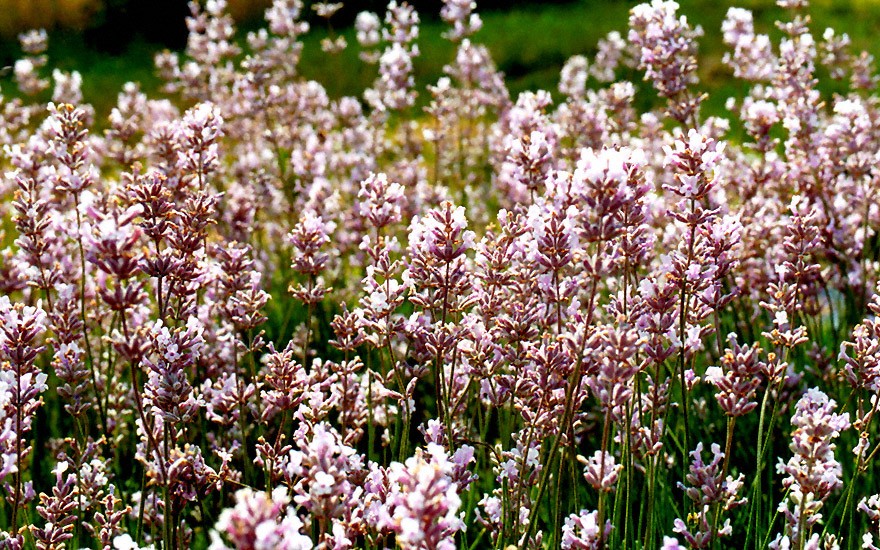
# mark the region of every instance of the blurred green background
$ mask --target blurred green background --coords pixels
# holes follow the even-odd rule
[[[100,118],[109,112],[123,83],[138,80],[149,94],[157,96],[160,83],[153,72],[152,55],[164,49],[180,50],[185,46],[186,30],[184,19],[188,12],[185,0],[0,0],[0,66],[9,68],[20,54],[15,35],[28,28],[44,27],[50,30],[49,66],[82,73],[85,100],[95,105]],[[487,1],[477,3],[485,24],[474,40],[487,45],[514,95],[526,89],[544,88],[555,92],[562,63],[573,54],[594,55],[597,41],[613,29],[625,35],[629,9],[638,2],[618,0],[543,1]],[[720,40],[720,25],[730,5],[753,9],[758,30],[779,37],[773,22],[786,16],[771,0],[746,0],[719,2],[712,0],[681,0],[681,13],[705,29],[701,43],[700,74],[703,88],[711,94],[707,109],[722,110],[726,96],[740,94],[745,88],[743,83],[732,80],[729,70],[720,62],[725,49]],[[385,1],[365,0],[349,3],[331,22],[336,30],[346,36],[350,48],[332,57],[322,52],[318,41],[328,33],[325,21],[316,19],[307,2],[305,11],[313,26],[306,38],[301,68],[302,75],[322,82],[332,96],[357,95],[375,79],[375,67],[365,66],[357,59],[358,50],[350,22],[362,8],[382,13]],[[880,0],[814,0],[810,5],[811,27],[818,38],[827,26],[850,35],[854,48],[880,56]],[[415,0],[423,21],[419,43],[422,52],[415,66],[418,88],[436,81],[453,55],[453,45],[440,36],[446,27],[438,18],[440,0]],[[229,0],[229,10],[236,18],[242,39],[246,31],[258,28],[267,0]],[[15,95],[9,69],[4,70],[0,83],[4,94]],[[640,76],[631,72],[622,76],[638,81]],[[652,101],[647,92],[639,101]],[[835,83],[822,91],[834,92]]]

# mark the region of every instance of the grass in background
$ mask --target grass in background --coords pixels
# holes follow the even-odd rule
[[[507,84],[514,96],[520,92],[540,88],[555,91],[561,66],[571,55],[595,53],[597,41],[612,30],[618,29],[624,33],[631,2],[592,0],[564,5],[533,6],[504,12],[489,12],[481,15],[485,26],[472,40],[487,46],[500,70],[507,76]],[[373,82],[377,68],[365,65],[357,59],[358,51],[353,29],[343,31],[350,47],[339,55],[329,56],[321,51],[319,41],[327,34],[324,29],[315,26],[310,34],[305,37],[301,69],[304,76],[323,82],[331,95],[356,95]],[[448,28],[441,21],[427,21],[422,23],[418,42],[421,54],[415,61],[416,88],[422,91],[426,85],[435,83],[442,74],[444,65],[453,60],[455,46],[441,36]]]
[[[484,27],[473,39],[487,46],[500,69],[506,74],[508,86],[513,97],[525,90],[544,89],[556,92],[560,68],[570,56],[577,54],[594,55],[598,40],[614,29],[626,34],[629,10],[636,3],[616,0],[585,0],[561,5],[535,5],[503,12],[494,11],[483,14]],[[117,94],[126,81],[139,81],[150,97],[158,96],[161,83],[153,71],[152,57],[160,48],[140,40],[133,41],[121,55],[111,56],[89,49],[77,33],[66,31],[54,33],[50,40],[49,65],[65,70],[77,70],[82,74],[84,99],[96,107],[99,125],[115,104]],[[700,85],[711,95],[705,108],[706,114],[723,114],[725,100],[730,96],[742,96],[746,89],[743,83],[733,81],[722,60],[725,49],[720,40],[720,26],[730,4],[754,10],[757,31],[779,37],[773,21],[786,15],[769,0],[736,0],[730,3],[707,0],[680,0],[681,11],[693,25],[700,24],[706,33],[700,42]],[[333,57],[322,52],[318,43],[328,32],[317,24],[304,39],[305,46],[300,68],[304,77],[322,82],[331,96],[359,95],[376,77],[376,66],[366,66],[357,58],[358,50],[353,29],[342,30],[350,47]],[[880,58],[880,44],[875,39],[880,27],[880,0],[852,0],[848,1],[814,0],[810,9],[814,34],[818,37],[828,26],[849,34],[856,50],[865,49]],[[415,64],[417,90],[421,92],[441,76],[443,67],[453,59],[454,46],[441,36],[446,27],[441,21],[431,20],[422,23],[419,44],[421,54]],[[639,85],[638,106],[643,107],[656,103],[649,85],[642,84],[638,72],[623,75]],[[0,55],[6,64],[11,64],[17,53],[17,46],[8,42],[0,45]],[[14,83],[8,69],[0,81],[3,93],[14,96]],[[822,90],[827,94],[844,89],[829,87]]]

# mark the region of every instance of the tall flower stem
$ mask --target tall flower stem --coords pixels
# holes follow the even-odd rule
[[[608,445],[610,439],[611,427],[611,411],[606,409],[603,426],[601,445],[601,453],[600,472],[599,479],[603,481],[605,474],[606,460]],[[599,526],[600,534],[600,549],[605,547],[606,540],[604,530],[601,526],[603,526],[605,521],[605,511],[607,496],[607,492],[600,489],[598,504],[598,518],[597,522]]]
[[[565,399],[566,407],[560,423],[560,434],[554,438],[548,455],[548,461],[542,473],[535,502],[540,503],[547,485],[550,474],[562,437],[562,430],[570,431],[570,425],[576,413],[573,401],[574,394],[580,391],[580,386],[582,381],[584,357],[588,334],[584,334],[582,343],[572,376],[567,386]],[[587,332],[591,326],[598,284],[598,279],[593,277],[588,305],[587,317],[584,325]],[[534,506],[530,512],[528,525],[524,540],[528,541],[537,519],[538,506]],[[601,253],[601,244],[599,255]]]
[[[446,383],[443,370],[444,370],[445,356],[446,350],[442,345],[437,353],[437,357],[435,363],[435,377],[440,380],[440,389],[442,393],[437,397],[443,401],[441,419],[445,425],[448,445],[451,453],[454,449],[451,413],[450,409],[451,395],[451,390],[449,386],[453,383],[451,375],[448,384]],[[445,330],[449,306],[449,289],[444,287],[440,330]],[[450,261],[446,261],[445,267],[444,282],[449,282]]]
[[[14,477],[14,493],[12,505],[12,514],[11,518],[12,534],[14,535],[18,533],[18,515],[21,498],[22,480],[22,418],[23,410],[22,401],[21,380],[22,376],[20,364],[16,363],[15,367],[16,377],[15,400],[15,433],[16,471]]]
[[[684,430],[683,438],[685,458],[682,462],[683,467],[687,469],[687,453],[689,452],[690,426],[688,410],[688,395],[686,379],[686,347],[685,343],[687,339],[686,332],[688,311],[690,298],[687,289],[687,280],[681,280],[679,332],[680,348],[678,361]],[[693,260],[696,234],[696,224],[690,224],[688,249],[684,272],[687,272]],[[690,200],[691,211],[695,210],[695,199]],[[687,499],[685,496],[685,507]]]
[[[163,518],[163,546],[165,550],[175,549],[176,545],[173,536],[173,526],[174,516],[172,508],[173,507],[170,498],[170,489],[171,481],[166,474],[163,489],[163,499],[164,503]],[[170,429],[167,423],[163,427],[164,434],[163,443],[165,456],[160,459],[167,463],[170,455],[169,450]]]
[[[80,281],[80,294],[81,316],[83,327],[83,338],[86,349],[87,360],[90,367],[91,378],[98,408],[101,425],[102,433],[107,433],[107,422],[102,399],[99,389],[95,365],[88,332],[85,298],[86,266],[84,248],[82,238],[82,224],[80,210],[79,194],[74,192],[73,196],[77,223],[77,241],[80,259],[81,274]]]
[[[721,483],[725,483],[729,468],[730,458],[732,447],[735,423],[736,423],[736,417],[730,416],[727,421],[724,456],[721,475]],[[721,508],[721,501],[715,504],[713,516],[712,539],[712,548],[715,548],[718,538],[718,525]]]
[[[750,508],[749,526],[747,530],[746,548],[751,537],[753,524],[756,541],[756,550],[760,547],[758,543],[760,535],[761,522],[760,518],[761,512],[761,491],[763,468],[764,461],[772,431],[772,426],[778,404],[775,400],[765,435],[765,426],[767,406],[771,393],[778,390],[784,381],[783,377],[776,387],[769,385],[763,396],[760,408],[757,449],[757,460],[756,473],[753,488],[753,504]]]

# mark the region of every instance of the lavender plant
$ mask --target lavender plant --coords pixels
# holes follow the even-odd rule
[[[878,103],[873,59],[833,29],[813,34],[806,0],[780,0],[779,33],[757,28],[751,12],[731,7],[721,29],[726,67],[743,85],[723,117],[705,113],[698,43],[707,39],[670,0],[634,6],[627,31],[610,33],[594,55],[570,58],[560,74],[559,95],[539,89],[512,97],[479,37],[482,21],[472,0],[445,0],[440,14],[455,52],[436,84],[416,89],[419,14],[410,3],[391,1],[385,14],[361,13],[355,21],[357,45],[329,32],[326,55],[355,47],[375,83],[359,97],[335,97],[297,71],[306,25],[301,0],[273,0],[265,26],[239,40],[224,0],[190,4],[186,50],[158,55],[155,62],[171,99],[151,98],[132,82],[106,120],[82,101],[77,73],[49,73],[45,31],[26,33],[13,75],[22,97],[1,99],[0,328],[0,548],[373,548],[748,548],[875,548],[880,536],[880,482],[874,472],[880,441],[880,247]],[[328,27],[340,4],[313,5]],[[840,80],[831,96],[818,83],[824,74]]]

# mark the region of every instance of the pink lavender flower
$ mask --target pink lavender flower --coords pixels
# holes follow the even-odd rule
[[[361,476],[364,465],[361,456],[352,448],[344,444],[340,435],[336,430],[324,423],[319,423],[298,438],[297,448],[291,451],[284,464],[285,477],[290,480],[293,494],[293,501],[307,511],[312,519],[320,522],[325,526],[320,534],[319,543],[328,534],[326,529],[330,522],[356,507],[362,490],[353,483]]]
[[[720,514],[745,503],[746,499],[739,496],[744,484],[744,475],[740,474],[736,479],[730,476],[724,477],[726,473],[721,465],[725,457],[719,445],[712,444],[712,460],[707,464],[702,459],[703,443],[699,442],[695,450],[691,452],[693,460],[686,478],[689,486],[680,485],[685,491],[688,497],[696,504],[697,510],[694,521],[696,528],[688,527],[684,520],[676,518],[674,531],[682,535],[692,548],[707,548],[718,538],[731,535],[732,531],[729,518],[725,518],[722,525]]]
[[[305,368],[296,361],[293,345],[289,344],[284,350],[276,351],[274,345],[270,343],[268,351],[263,360],[265,364],[265,382],[259,396],[264,401],[263,412],[264,420],[284,411],[297,409],[304,398],[309,382]]]
[[[123,529],[123,521],[126,515],[131,512],[131,507],[126,507],[121,509],[117,509],[118,504],[122,501],[114,495],[114,487],[110,486],[110,490],[103,500],[104,510],[95,514],[96,523],[100,526],[99,539],[102,546],[102,550],[108,550],[113,547],[113,542],[117,537],[118,533]]]
[[[47,522],[45,528],[31,527],[31,532],[36,540],[37,547],[42,550],[63,547],[66,540],[73,538],[73,531],[76,518],[74,511],[78,504],[76,498],[77,475],[71,473],[64,475],[69,466],[66,460],[58,463],[53,472],[56,477],[56,484],[53,488],[51,496],[44,493],[40,494],[40,505],[36,507],[38,514]]]
[[[442,19],[447,23],[452,25],[452,28],[443,35],[452,41],[457,42],[472,35],[481,29],[482,25],[482,21],[478,14],[474,13],[477,3],[473,0],[444,0],[444,4],[440,13]]]
[[[194,445],[184,444],[182,448],[175,448],[170,451],[167,458],[167,479],[163,480],[169,487],[169,497],[172,501],[168,504],[169,514],[178,513],[187,502],[194,503],[204,498],[211,490],[219,487],[219,480],[216,472],[206,464],[199,447]]]
[[[401,110],[414,105],[416,95],[412,90],[414,85],[412,51],[397,43],[393,43],[385,50],[379,58],[380,77],[376,86],[380,102],[374,106],[397,110]]]
[[[87,140],[88,132],[86,128],[86,111],[67,103],[57,105],[49,103],[50,117],[47,121],[50,151],[58,163],[51,178],[55,187],[60,191],[68,193],[77,197],[97,179],[97,169],[91,162],[92,151]]]
[[[755,33],[752,11],[732,7],[728,11],[722,25],[723,40],[726,45],[733,48],[733,52],[724,53],[724,61],[733,67],[734,75],[747,80],[758,81],[769,79],[772,75],[775,57],[772,51],[772,46],[768,35]]]
[[[364,50],[359,55],[362,60],[369,63],[374,63],[378,61],[378,53],[373,50],[379,43],[381,38],[380,31],[381,25],[381,21],[375,13],[369,12],[359,12],[355,20],[356,38],[359,44]]]
[[[538,287],[546,296],[552,312],[547,319],[548,323],[560,323],[564,321],[560,310],[575,293],[576,287],[569,276],[568,269],[579,250],[577,227],[578,223],[578,209],[572,205],[564,211],[554,206],[542,203],[533,205],[528,210],[526,222],[530,229],[531,237],[525,259],[535,263]]]
[[[660,550],[685,550],[686,547],[681,545],[675,538],[664,536],[663,539],[663,544]]]
[[[864,534],[862,538],[863,542],[862,548],[869,550],[874,550],[878,547],[874,543],[875,534],[880,534],[880,495],[873,495],[869,497],[863,497],[856,507],[858,511],[866,515],[870,522],[871,528],[869,532]]]
[[[566,518],[565,523],[562,527],[562,533],[561,548],[577,550],[597,550],[603,547],[603,542],[610,535],[612,527],[610,522],[606,522],[604,529],[598,525],[598,512],[594,511],[581,510],[580,514],[572,514]]]
[[[842,342],[838,359],[844,361],[844,372],[848,382],[855,388],[866,388],[877,394],[880,389],[880,321],[875,318],[865,320],[853,328],[851,341]],[[869,309],[876,314],[880,311],[880,297],[876,292],[868,305]]]
[[[624,405],[628,402],[634,391],[634,378],[638,371],[638,366],[635,362],[637,332],[631,327],[602,327],[596,338],[588,371],[589,375],[586,382],[599,402],[603,411],[621,421],[625,416]]]
[[[535,193],[542,191],[550,171],[553,166],[551,153],[553,145],[545,133],[539,130],[535,130],[517,140],[512,141],[507,161],[503,169],[505,178],[510,178],[513,184],[522,186],[534,198]]]
[[[56,285],[61,277],[60,269],[53,256],[55,240],[52,236],[52,222],[49,201],[41,198],[37,182],[33,177],[16,174],[15,179],[20,192],[13,205],[17,214],[14,219],[19,235],[15,242],[25,257],[25,263],[28,267],[26,280],[29,284],[41,289],[47,294]]]
[[[528,346],[525,353],[528,360],[517,380],[517,384],[514,390],[514,406],[522,416],[524,423],[534,429],[537,437],[541,440],[568,430],[568,426],[561,425],[564,414],[569,377],[574,367],[570,353],[566,346],[554,340],[547,334],[538,344]]]
[[[461,311],[467,306],[470,280],[465,262],[464,254],[475,245],[475,233],[467,228],[467,221],[464,208],[447,201],[428,212],[426,216],[413,220],[410,230],[410,246],[412,253],[412,259],[407,273],[416,292],[411,299],[414,303],[440,313],[444,310],[451,311]]]
[[[791,509],[788,501],[781,503],[780,508],[787,520],[786,535],[795,540],[805,539],[810,533],[811,527],[821,520],[820,508],[831,493],[842,486],[842,466],[836,459],[834,453],[836,446],[834,442],[842,432],[850,427],[849,413],[840,414],[833,412],[837,404],[817,388],[812,388],[807,391],[797,403],[791,422],[795,429],[792,433],[792,441],[789,447],[794,454],[787,462],[779,461],[777,471],[785,476],[783,486],[789,489]]]
[[[18,531],[19,512],[34,495],[29,483],[24,485],[24,463],[32,448],[25,439],[32,428],[34,415],[42,402],[40,396],[47,388],[47,375],[39,370],[34,362],[43,349],[37,342],[45,330],[45,312],[39,307],[12,304],[7,296],[0,296],[0,359],[4,363],[0,373],[0,399],[3,403],[3,411],[0,417],[0,442],[3,446],[0,471],[15,476],[12,485],[7,485],[12,510],[10,522],[13,540],[21,540]]]
[[[398,183],[389,181],[385,173],[372,174],[362,182],[358,195],[360,202],[358,206],[359,213],[368,220],[373,227],[379,229],[398,222],[402,219],[402,211],[406,203],[405,189]]]
[[[584,464],[584,477],[589,485],[598,491],[602,491],[606,492],[614,490],[619,475],[624,466],[616,463],[614,456],[607,452],[597,451],[589,459],[579,455],[578,460]]]
[[[25,95],[34,95],[49,87],[49,79],[41,78],[40,71],[47,65],[47,58],[44,54],[48,46],[48,35],[45,29],[29,31],[18,36],[20,44],[26,56],[16,61],[13,67],[13,72],[17,86]]]
[[[727,336],[732,347],[725,351],[721,366],[708,368],[704,376],[705,380],[715,386],[717,390],[716,397],[721,408],[727,415],[735,417],[744,415],[753,410],[757,405],[754,396],[760,384],[759,375],[767,368],[759,358],[761,351],[757,344],[747,347],[740,346],[734,333]]]
[[[683,136],[675,141],[674,145],[664,147],[665,155],[664,166],[672,167],[676,172],[675,177],[678,187],[669,186],[668,189],[687,199],[700,200],[706,196],[715,182],[715,171],[722,157],[725,143],[718,143],[714,139],[701,135],[698,131],[690,129],[685,140]]]
[[[315,211],[307,210],[303,215],[288,237],[294,249],[291,265],[292,269],[305,275],[308,279],[306,283],[291,284],[289,289],[291,293],[306,304],[314,304],[322,300],[330,289],[324,286],[323,280],[318,276],[325,270],[330,259],[330,254],[322,250],[330,241],[330,235],[336,227],[335,223],[324,221]]]
[[[380,113],[387,110],[398,111],[413,106],[417,95],[414,89],[413,60],[419,53],[418,47],[414,42],[418,36],[419,28],[419,16],[415,9],[406,2],[399,4],[396,0],[392,0],[388,5],[385,20],[387,26],[382,31],[383,39],[389,43],[379,58],[379,77],[373,87],[365,93],[368,103]]]
[[[586,82],[589,75],[588,70],[588,59],[583,56],[577,55],[569,58],[563,66],[560,75],[559,91],[570,98],[580,98],[584,96],[586,92]]]
[[[178,156],[178,168],[185,174],[191,174],[195,181],[197,188],[204,189],[206,175],[216,170],[219,161],[218,154],[219,140],[223,134],[222,126],[223,120],[215,106],[210,103],[201,103],[186,112],[177,130],[177,139],[180,145]]]
[[[184,328],[170,329],[159,321],[154,324],[150,334],[154,353],[144,358],[144,364],[150,371],[144,394],[145,400],[152,408],[153,412],[172,424],[183,427],[194,418],[200,405],[188,379],[188,371],[197,361],[204,347],[203,329],[197,319],[191,318],[189,324]]]
[[[449,479],[454,467],[443,447],[430,443],[426,450],[417,449],[415,455],[402,464],[395,462],[390,465],[386,474],[390,488],[386,500],[386,505],[380,513],[379,527],[389,529],[395,533],[398,545],[408,549],[435,549],[450,550],[455,548],[454,536],[457,532],[464,529],[464,525],[458,514],[462,503],[457,485]]]
[[[315,546],[310,538],[302,533],[304,525],[292,507],[288,506],[290,501],[286,488],[278,487],[270,494],[246,488],[238,490],[235,495],[236,503],[234,507],[226,509],[222,512],[212,533],[212,542],[210,548],[217,550],[236,548],[277,548],[287,550],[310,550]],[[228,547],[221,541],[220,534],[224,535],[233,545]]]
[[[626,53],[626,43],[619,32],[615,30],[608,33],[604,38],[600,39],[597,45],[597,52],[589,74],[601,82],[612,82],[615,78],[615,72],[619,65],[624,61],[624,57]]]
[[[645,79],[650,81],[661,96],[670,99],[670,114],[682,123],[689,121],[695,114],[701,98],[686,98],[680,97],[691,85],[697,82],[696,50],[697,46],[696,38],[702,35],[702,29],[690,27],[685,16],[677,16],[678,4],[673,1],[653,0],[650,4],[646,3],[638,5],[631,9],[629,39],[640,51],[639,67],[645,70]]]

